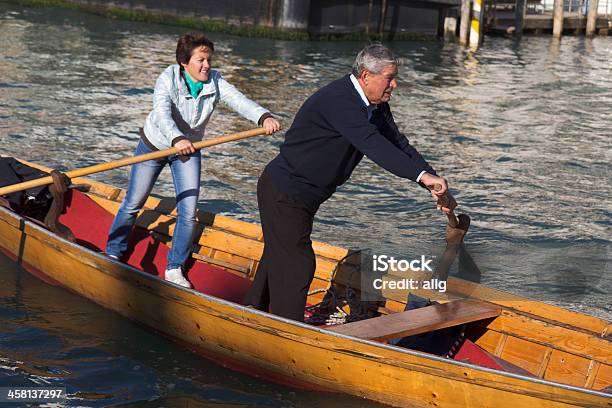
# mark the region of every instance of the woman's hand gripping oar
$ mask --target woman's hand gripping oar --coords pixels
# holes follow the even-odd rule
[[[446,233],[445,237],[447,244],[445,251],[441,256],[434,273],[433,277],[443,280],[447,279],[449,270],[454,261],[463,242],[464,237],[468,230],[470,225],[470,217],[464,214],[457,216],[452,208],[446,214],[448,219],[448,223],[446,227]],[[438,207],[449,208],[450,199],[446,193],[445,195],[438,197]],[[434,192],[442,190],[443,187],[438,183],[433,186],[429,186]]]
[[[174,155],[180,153],[176,147],[158,151],[142,155],[125,158],[109,162],[69,171],[64,174],[69,178],[80,177],[133,164],[149,160],[157,159]],[[218,137],[193,143],[195,150],[220,144],[252,137],[265,134],[270,132],[265,128],[257,128],[251,130]],[[0,196],[40,186],[48,185],[53,183],[53,178],[49,176],[0,188]]]

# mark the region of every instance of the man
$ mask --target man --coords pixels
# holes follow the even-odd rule
[[[344,183],[365,154],[377,164],[396,175],[420,183],[423,187],[439,184],[442,188],[431,193],[437,199],[448,193],[447,181],[439,176],[399,131],[393,119],[388,103],[396,86],[397,61],[390,51],[380,43],[366,46],[357,56],[351,74],[337,80],[322,88],[310,97],[299,110],[291,127],[287,132],[279,153],[266,167],[258,182],[257,195],[265,244],[264,251],[255,279],[244,303],[290,319],[302,321],[308,289],[315,273],[315,257],[310,238],[314,217],[320,205],[334,193],[337,187]],[[447,213],[457,205],[450,193],[447,207],[437,206]]]

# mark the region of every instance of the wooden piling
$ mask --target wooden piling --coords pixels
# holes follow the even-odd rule
[[[563,21],[564,17],[563,6],[563,0],[554,0],[553,24],[553,37],[560,38],[562,34],[563,30]]]
[[[585,0],[579,0],[578,9],[577,20],[576,22],[575,35],[579,35],[583,32],[584,28],[584,16],[583,11]]]
[[[269,27],[274,27],[274,18],[275,12],[274,14],[275,8],[274,10],[275,3],[274,5],[274,0],[269,0],[268,2],[267,19],[267,23]]]
[[[456,41],[455,40],[457,24],[457,18],[453,16],[446,16],[444,20],[444,40],[450,42]]]
[[[461,11],[460,24],[459,43],[464,46],[468,44],[470,21],[470,15],[471,7],[470,0],[461,0]]]
[[[525,17],[527,8],[527,0],[516,0],[515,9],[515,34],[519,36],[523,34],[524,24]]]
[[[386,16],[387,2],[386,0],[382,0],[381,5],[380,14],[379,29],[378,31],[381,36],[381,38],[384,33],[384,29]]]
[[[472,11],[471,24],[469,38],[469,43],[471,47],[478,47],[482,44],[483,38],[484,12],[484,0],[473,0],[472,5]]]
[[[368,3],[368,12],[367,21],[365,29],[366,34],[369,34],[370,32],[370,24],[372,16],[373,0],[369,0]]]
[[[589,0],[589,1],[586,30],[586,37],[594,37],[596,30],[597,16],[598,4],[598,0]]]

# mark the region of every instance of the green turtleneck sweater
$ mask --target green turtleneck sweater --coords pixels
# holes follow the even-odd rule
[[[199,81],[194,81],[189,75],[186,70],[183,70],[184,76],[185,79],[190,93],[193,98],[196,99],[203,88],[203,83]]]

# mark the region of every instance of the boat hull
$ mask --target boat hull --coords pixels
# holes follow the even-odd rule
[[[397,406],[421,407],[432,406],[459,407],[564,407],[574,406],[593,407],[612,406],[612,401],[606,394],[536,379],[498,372],[425,354],[344,336],[256,311],[216,298],[178,287],[65,240],[7,210],[0,209],[0,245],[5,252],[31,272],[51,283],[58,284],[107,308],[164,334],[202,355],[243,371],[293,385],[346,393]]]

